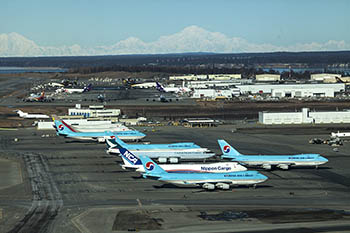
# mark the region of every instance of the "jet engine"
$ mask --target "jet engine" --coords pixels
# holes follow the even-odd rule
[[[262,167],[263,168],[267,170],[271,170],[271,165],[269,164],[263,164]]]
[[[230,188],[230,185],[225,183],[218,183],[217,182],[216,187],[220,189],[227,190]]]
[[[99,143],[103,143],[107,140],[103,137],[98,137],[97,140]]]
[[[166,163],[167,162],[167,158],[161,157],[159,157],[158,160],[159,163]]]
[[[289,165],[287,164],[281,164],[277,165],[277,167],[284,170],[288,170],[289,169]]]
[[[177,158],[172,158],[174,157],[170,158],[169,157],[169,162],[172,163],[178,163],[179,161],[179,159]]]
[[[205,189],[210,190],[214,190],[215,189],[215,185],[214,184],[206,183],[205,184],[204,183],[202,187]]]

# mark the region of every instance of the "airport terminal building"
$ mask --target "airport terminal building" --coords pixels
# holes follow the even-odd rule
[[[320,112],[312,111],[308,108],[303,108],[301,112],[269,112],[267,111],[259,112],[259,123],[268,125],[277,124],[315,124],[346,123],[350,123],[350,110],[338,111],[324,111]]]
[[[71,116],[85,116],[83,117],[88,118],[95,117],[93,118],[104,117],[118,117],[121,113],[120,109],[105,109],[103,105],[99,106],[89,106],[89,108],[81,108],[81,104],[77,104],[75,108],[72,108],[68,109],[68,115]]]

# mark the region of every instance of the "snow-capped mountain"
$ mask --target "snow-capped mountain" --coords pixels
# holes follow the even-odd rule
[[[217,32],[211,32],[197,26],[190,26],[177,33],[170,35],[162,36],[154,42],[145,42],[138,38],[132,37],[126,39],[109,46],[103,45],[92,47],[82,47],[77,44],[69,46],[62,46],[58,47],[52,46],[42,46],[38,45],[33,41],[15,32],[7,34],[0,34],[0,56],[6,57],[15,56],[73,56],[96,55],[142,54],[182,53],[189,52],[204,52],[227,53],[250,52],[264,52],[287,51],[327,51],[350,50],[350,45],[343,41],[339,41],[331,40],[324,43],[319,43],[313,42],[305,44],[298,44],[285,47],[268,44],[257,44],[251,43],[244,39],[239,37],[230,38],[224,34]]]

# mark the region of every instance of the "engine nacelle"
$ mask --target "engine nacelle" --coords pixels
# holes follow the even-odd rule
[[[97,140],[99,143],[105,143],[106,141],[107,140],[103,137],[98,137]]]
[[[284,170],[288,170],[289,169],[289,165],[287,164],[281,164],[277,165],[277,167]]]
[[[263,168],[267,170],[271,170],[271,165],[269,164],[263,164],[262,167]]]
[[[210,190],[214,190],[215,189],[215,185],[214,184],[206,183],[205,184],[204,183],[202,187],[205,189]]]
[[[178,163],[179,161],[179,159],[177,158],[169,158],[169,162],[172,163]]]
[[[167,158],[161,157],[159,157],[158,160],[159,163],[166,163],[167,162]]]
[[[216,187],[220,189],[227,190],[230,188],[230,185],[225,183],[218,183],[217,182]]]

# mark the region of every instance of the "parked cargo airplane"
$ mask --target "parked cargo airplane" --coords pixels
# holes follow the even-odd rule
[[[145,171],[142,176],[145,178],[149,178],[157,180],[162,182],[169,183],[180,186],[188,186],[201,187],[210,190],[214,190],[215,188],[227,190],[232,186],[244,185],[249,186],[254,186],[259,183],[266,181],[268,178],[256,171],[242,171],[222,173],[168,173],[163,169],[156,163],[148,157],[141,155],[140,158]]]
[[[190,88],[184,87],[163,87],[160,83],[156,82],[156,89],[161,92],[165,92],[180,93],[190,92],[191,90]]]
[[[339,131],[336,133],[332,132],[331,134],[331,138],[350,138],[350,132],[339,132]]]
[[[69,138],[72,138],[84,140],[95,140],[99,142],[105,142],[105,138],[108,136],[111,137],[111,136],[115,137],[117,136],[125,140],[139,140],[145,137],[146,135],[138,131],[117,131],[111,132],[113,131],[95,132],[82,132],[78,131],[73,127],[69,125],[62,120],[60,120],[57,116],[53,116],[53,118],[56,130],[58,135],[62,135]]]
[[[179,150],[208,152],[210,151],[206,148],[202,148],[194,143],[190,142],[173,143],[169,144],[127,144],[117,137],[112,139],[107,139],[107,144],[109,148],[114,148],[113,152],[119,153],[118,150],[119,147],[122,147],[132,151],[136,150],[145,151],[160,151]]]
[[[24,99],[24,101],[29,102],[41,102],[45,100],[45,93],[44,91],[39,95],[31,93],[33,94],[30,94],[30,96]]]
[[[315,166],[316,168],[320,165],[327,163],[328,159],[325,158],[318,154],[307,154],[285,155],[245,155],[241,154],[230,145],[224,140],[218,140],[219,145],[222,152],[223,153],[222,158],[225,159],[231,159],[231,161],[235,161],[241,163],[242,165],[253,166],[260,166],[265,169],[270,169],[275,166],[281,169],[287,170],[292,166]]]
[[[49,118],[49,116],[44,114],[36,113],[32,114],[34,113],[29,114],[31,113],[26,113],[20,110],[18,110],[16,111],[18,115],[22,118],[31,119],[45,119]]]
[[[127,127],[123,125],[110,124],[106,124],[82,125],[73,125],[72,123],[72,125],[77,131],[84,132],[94,132],[115,131],[129,131],[131,130]]]
[[[158,165],[167,172],[172,173],[202,173],[200,172],[207,173],[224,173],[236,171],[245,171],[248,169],[236,162],[217,162],[219,163],[214,163],[180,164],[164,164]],[[123,162],[122,169],[130,169],[135,170],[139,172],[144,173],[145,171],[141,161],[138,156],[131,153],[127,149],[123,148],[121,150],[121,154]]]
[[[90,91],[92,88],[92,84],[90,83],[89,85],[83,88],[64,88],[63,91],[71,94],[74,93],[82,93]]]
[[[175,150],[131,150],[131,152],[138,156],[143,155],[145,155],[151,158],[157,159],[160,163],[165,163],[169,161],[171,163],[178,163],[180,159],[181,160],[202,160],[215,156],[215,154],[213,153],[208,153],[201,151],[192,151],[191,149]],[[116,148],[111,148],[107,150],[107,153],[111,154],[115,154],[119,155],[120,151],[123,147],[117,145]]]
[[[195,151],[201,149],[206,149],[204,148],[196,148],[190,149],[192,148],[188,149],[163,149],[155,150],[139,149],[141,150],[133,149],[135,150],[130,149],[130,151],[138,156],[143,155],[145,155],[151,158],[156,159],[161,163],[165,163],[167,162],[174,163],[178,163],[180,159],[181,160],[204,160],[212,157],[216,155],[213,153],[206,153],[208,152],[202,150],[200,151]],[[116,146],[112,148],[108,148],[107,151],[108,154],[114,154],[119,155],[120,153],[120,149],[125,147],[123,147],[118,144]],[[107,143],[108,141],[110,139],[107,139]]]

